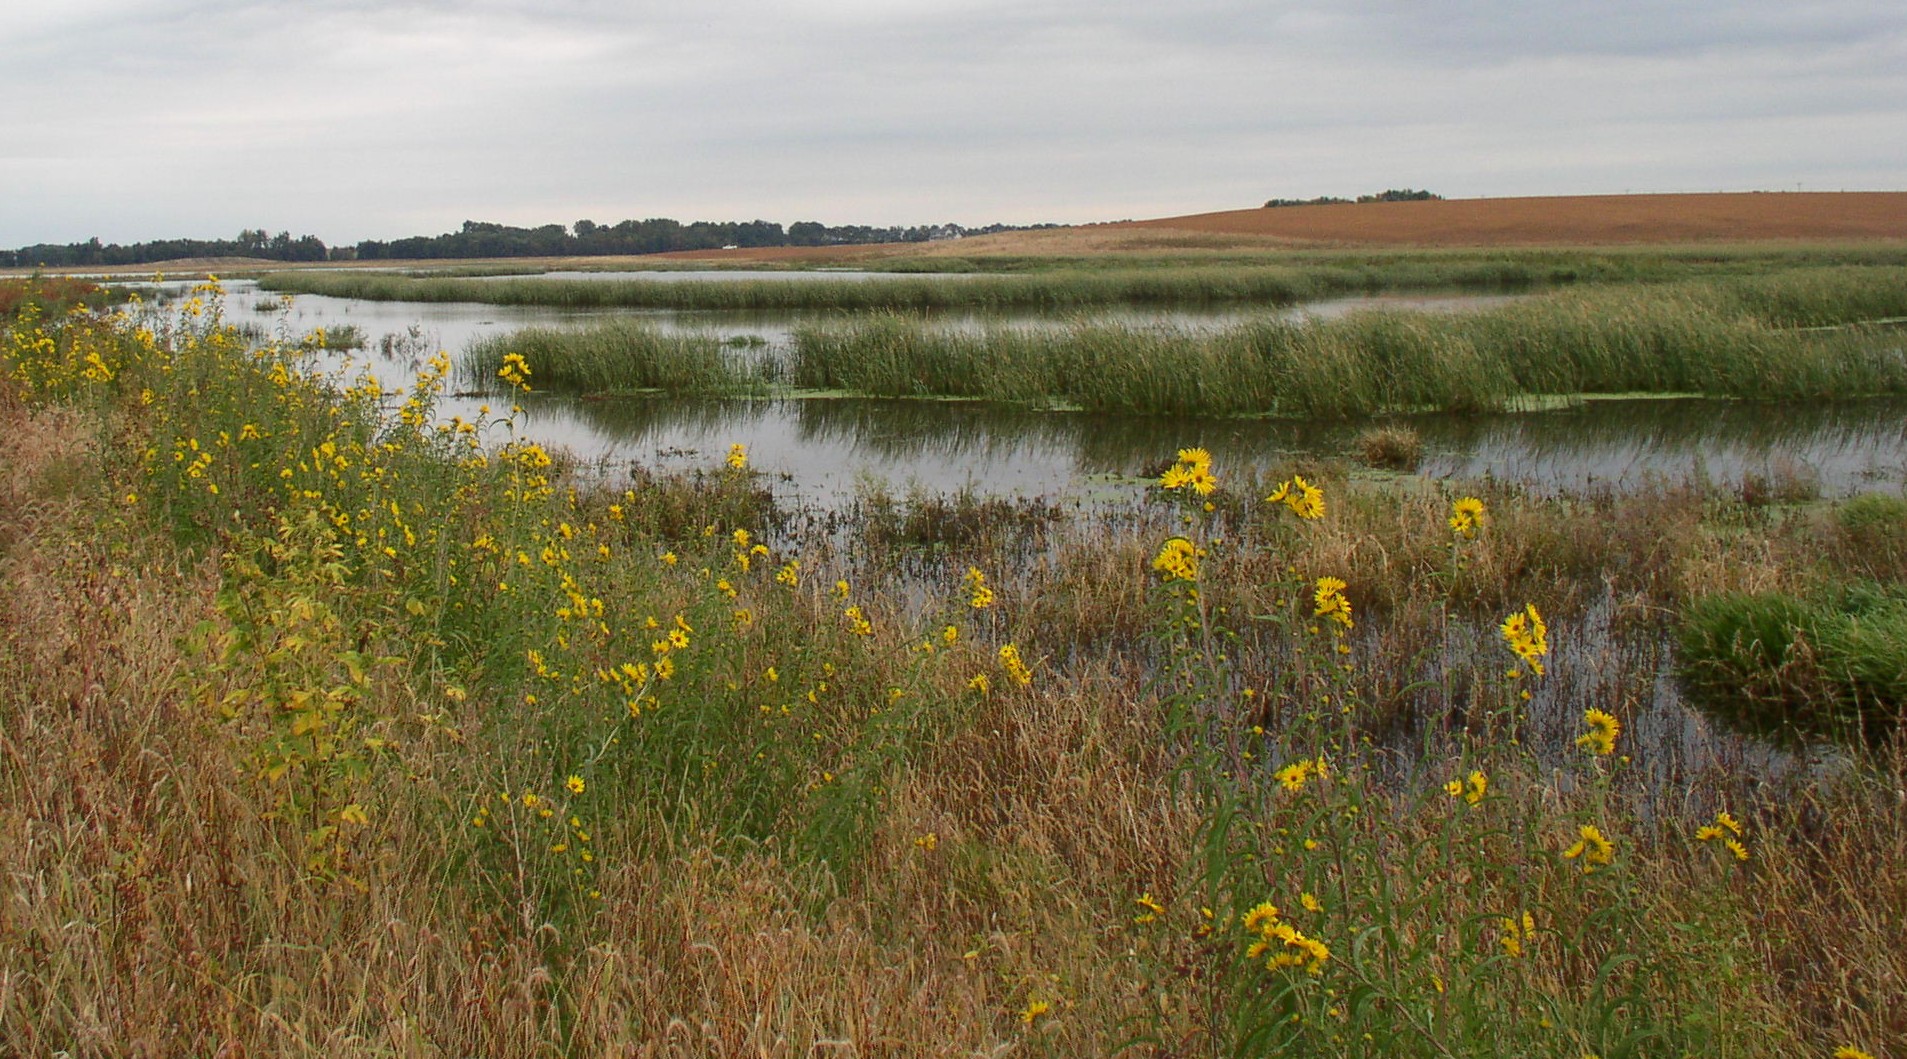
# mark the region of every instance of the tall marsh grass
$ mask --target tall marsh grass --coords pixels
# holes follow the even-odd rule
[[[593,393],[646,390],[701,394],[734,394],[754,391],[774,378],[777,366],[771,359],[729,347],[714,335],[669,333],[639,321],[611,320],[576,329],[528,328],[475,340],[467,348],[458,370],[467,382],[494,385],[508,355],[517,354],[533,367],[532,386]]]
[[[259,281],[264,289],[365,299],[593,308],[663,308],[689,310],[764,310],[831,309],[858,310],[1021,309],[1063,310],[1118,304],[1288,303],[1337,295],[1395,289],[1515,289],[1539,280],[1522,267],[1491,264],[1411,265],[1383,267],[1358,265],[1205,267],[1049,271],[1029,274],[897,275],[885,278],[793,281],[715,279],[660,282],[652,280],[484,279],[368,273],[287,272],[267,275]]]
[[[1556,292],[1475,313],[1360,312],[1338,319],[1302,323],[1268,319],[1210,333],[1085,324],[1058,331],[1001,327],[979,332],[935,328],[926,318],[885,315],[806,325],[796,330],[788,377],[798,385],[839,388],[887,396],[959,396],[1144,414],[1351,416],[1398,410],[1480,410],[1506,407],[1521,397],[1586,393],[1685,393],[1755,399],[1834,398],[1907,392],[1907,345],[1896,331],[1855,329],[1810,335],[1776,326],[1731,304],[1738,290],[1704,287]],[[1907,306],[1907,288],[1889,296],[1848,296],[1840,285],[1828,285],[1820,300],[1799,302],[1816,320]],[[1767,312],[1782,320],[1796,312],[1792,305]]]

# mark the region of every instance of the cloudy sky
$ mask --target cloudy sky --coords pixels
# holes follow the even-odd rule
[[[314,234],[332,244],[454,230],[465,218],[527,224],[650,217],[883,224],[1094,221],[1248,207],[1268,199],[1421,187],[1456,197],[1693,190],[1907,189],[1907,6],[1895,0],[1693,2],[1486,0],[636,0],[53,0],[8,6],[0,37],[0,244],[230,236],[249,226]]]

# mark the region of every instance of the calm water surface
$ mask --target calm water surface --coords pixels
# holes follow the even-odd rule
[[[786,497],[832,506],[870,482],[895,491],[972,489],[985,493],[1087,497],[1129,493],[1131,480],[1183,445],[1204,445],[1230,473],[1283,466],[1298,457],[1348,457],[1366,423],[1110,416],[1036,411],[976,403],[858,398],[767,400],[653,397],[597,402],[537,393],[525,402],[519,433],[611,466],[629,460],[663,468],[713,466],[734,442],[746,444],[756,467],[780,475]],[[1750,476],[1811,481],[1830,495],[1907,486],[1907,401],[1896,399],[1787,405],[1679,399],[1589,402],[1558,411],[1397,417],[1421,433],[1426,451],[1419,473],[1433,477],[1497,477],[1549,492],[1640,485],[1654,478],[1706,477],[1730,485]],[[371,370],[387,385],[403,384],[424,358],[442,348],[457,358],[471,339],[529,325],[573,327],[614,316],[637,317],[663,328],[785,342],[792,326],[827,314],[577,310],[456,303],[424,304],[270,294],[240,280],[227,284],[226,317],[242,326],[292,339],[317,327],[359,329],[369,348],[327,360],[332,370]],[[1182,329],[1223,328],[1257,315],[1332,316],[1374,307],[1456,312],[1496,304],[1502,298],[1385,296],[1262,309],[1124,309],[1092,313],[1092,320]],[[1030,314],[951,314],[941,318],[950,326],[1053,326],[1088,317],[1053,318]],[[498,395],[446,397],[442,413],[474,419],[481,404],[505,405]]]

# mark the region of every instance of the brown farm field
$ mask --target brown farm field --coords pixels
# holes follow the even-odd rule
[[[1182,216],[990,235],[934,244],[691,252],[658,256],[678,260],[760,261],[782,264],[863,260],[900,256],[967,257],[1004,255],[1067,256],[1096,254],[1347,248],[1442,248],[1731,244],[1771,242],[1859,242],[1907,240],[1907,192],[1753,193],[1576,196],[1445,200],[1240,209]]]

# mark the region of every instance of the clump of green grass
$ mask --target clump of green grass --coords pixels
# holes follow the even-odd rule
[[[730,347],[713,335],[669,333],[639,321],[612,320],[577,329],[528,328],[475,340],[469,346],[460,368],[468,382],[493,386],[508,354],[518,354],[531,366],[533,387],[590,393],[654,390],[684,394],[733,394],[757,391],[776,375],[775,362],[744,347]]]
[[[313,334],[311,344],[315,348],[336,351],[346,351],[364,348],[367,344],[366,336],[362,328],[356,325],[346,324],[323,329]]]
[[[1892,737],[1907,706],[1907,594],[1876,586],[1853,586],[1816,599],[1781,593],[1721,594],[1693,601],[1683,613],[1678,633],[1680,678],[1692,699],[1717,716],[1743,729],[1785,740],[1833,739],[1880,744]]]

